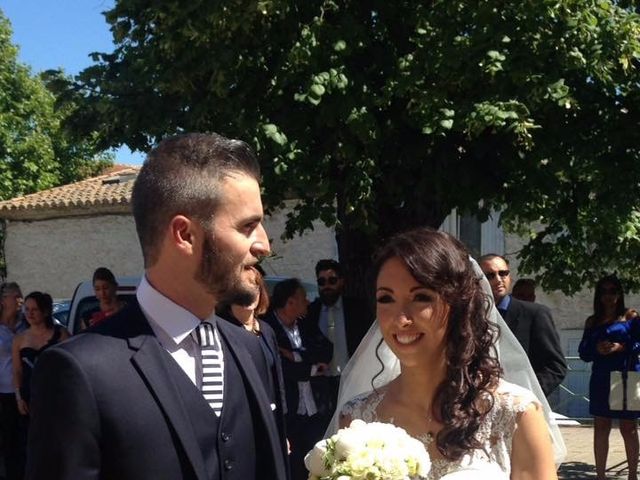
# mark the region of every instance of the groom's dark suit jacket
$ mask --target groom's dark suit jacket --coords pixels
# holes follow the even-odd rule
[[[505,321],[523,347],[528,356],[533,369],[545,395],[549,395],[563,380],[567,371],[567,367],[560,343],[559,336],[555,327],[550,311],[546,306],[531,302],[521,301],[512,297],[507,311],[503,315]]]
[[[217,321],[224,352],[225,376],[223,416],[216,417],[198,389],[158,341],[138,305],[134,303],[99,326],[46,351],[41,356],[34,371],[27,476],[31,480],[81,480],[85,479],[118,480],[217,480],[286,479],[286,454],[282,447],[284,433],[277,428],[282,411],[272,411],[271,404],[279,404],[273,391],[263,352],[256,338],[223,321]]]

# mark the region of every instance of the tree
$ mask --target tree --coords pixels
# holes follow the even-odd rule
[[[639,92],[640,24],[636,2],[574,0],[494,1],[269,0],[224,2],[173,0],[146,2],[120,0],[105,15],[114,35],[115,51],[94,55],[95,64],[81,73],[72,84],[56,86],[65,98],[83,104],[68,123],[78,133],[99,130],[103,147],[124,143],[142,151],[165,135],[186,130],[213,130],[252,141],[263,162],[268,205],[278,206],[286,193],[302,199],[288,225],[289,236],[308,228],[315,217],[336,226],[340,255],[352,276],[359,276],[378,240],[402,229],[418,225],[438,226],[453,207],[485,218],[492,209],[501,210],[504,227],[530,235],[530,241],[521,252],[521,272],[536,272],[544,287],[572,293],[605,271],[615,269],[636,287],[640,248]]]
[[[0,10],[0,199],[6,199],[77,180],[91,175],[104,168],[110,161],[110,156],[100,154],[96,147],[95,134],[91,134],[82,140],[73,140],[64,130],[61,123],[76,107],[69,102],[60,110],[55,110],[55,98],[39,77],[31,74],[30,69],[17,61],[17,48],[11,42],[11,29],[9,21]]]

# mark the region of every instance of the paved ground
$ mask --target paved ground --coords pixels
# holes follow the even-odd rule
[[[595,470],[593,452],[593,426],[585,425],[572,427],[560,427],[567,447],[568,452],[566,461],[561,466],[559,470],[559,480],[595,480]],[[610,448],[608,462],[608,480],[627,480],[627,468],[623,442],[618,430],[612,429],[610,437]],[[4,466],[0,455],[0,480],[4,480]]]
[[[559,480],[595,479],[595,471],[593,449],[593,426],[576,426],[574,427],[560,427],[568,450],[566,462],[562,464],[559,470]],[[608,479],[613,480],[627,480],[627,467],[623,441],[618,429],[612,429],[610,437],[610,447],[607,465]]]

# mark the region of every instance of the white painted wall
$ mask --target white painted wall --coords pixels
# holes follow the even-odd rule
[[[19,282],[25,295],[30,291],[37,290],[48,292],[55,298],[71,298],[77,283],[90,278],[97,266],[107,266],[118,276],[140,275],[143,270],[143,262],[132,215],[102,215],[97,216],[74,217],[30,222],[7,222],[5,249],[7,268],[7,280]],[[269,275],[295,276],[313,281],[315,277],[314,269],[316,261],[321,258],[338,258],[334,232],[318,222],[314,225],[314,229],[301,237],[297,237],[285,243],[280,239],[286,219],[286,211],[265,219],[265,227],[272,241],[272,251],[278,256],[265,261],[264,266]]]
[[[543,292],[539,287],[536,291],[536,302],[547,305],[552,311],[557,328],[562,330],[577,329],[581,331],[583,329],[586,318],[593,313],[593,289],[585,289],[570,297],[558,292]],[[519,277],[517,272],[518,262],[514,255],[522,248],[524,243],[523,239],[514,235],[505,235],[505,250],[506,255],[509,260],[514,283]],[[640,295],[634,294],[632,295],[625,295],[625,304],[629,307],[633,307],[640,310]],[[567,341],[573,341],[568,338]]]
[[[281,235],[285,231],[286,215],[296,202],[290,201],[285,209],[275,213],[265,219],[265,228],[271,241],[271,249],[274,256],[265,260],[262,264],[267,274],[298,278],[304,280],[315,282],[315,265],[318,260],[327,258],[338,259],[338,253],[334,230],[326,227],[321,221],[313,222],[313,230],[308,231],[302,236],[297,236],[285,242],[281,239]]]
[[[25,296],[29,291],[38,290],[48,292],[55,298],[67,298],[72,296],[76,286],[80,281],[91,278],[96,267],[103,266],[109,268],[117,275],[135,275],[142,271],[143,264],[132,215],[102,215],[96,216],[63,218],[30,222],[7,222],[5,249],[7,269],[7,280],[19,282]]]

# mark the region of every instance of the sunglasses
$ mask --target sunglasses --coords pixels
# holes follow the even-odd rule
[[[326,278],[322,277],[321,277],[317,279],[317,285],[321,287],[325,286],[326,284],[333,285],[331,286],[336,285],[339,279],[338,277],[334,276]]]
[[[496,272],[489,272],[485,273],[486,278],[491,281],[492,280],[496,278],[496,276],[498,276],[502,278],[509,276],[510,272],[509,270],[500,270]]]

